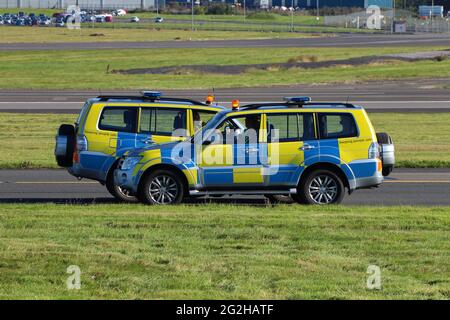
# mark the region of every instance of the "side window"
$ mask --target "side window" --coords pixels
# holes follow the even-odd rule
[[[355,121],[352,115],[347,113],[334,114],[330,114],[320,113],[318,116],[320,137],[323,139],[332,139],[350,137],[354,137],[358,136],[358,132]]]
[[[315,139],[313,113],[285,113],[283,114],[267,114],[268,142],[279,142],[302,141]]]
[[[207,124],[215,115],[216,114],[215,112],[198,110],[192,110],[192,111],[194,126],[195,131],[199,130],[201,128]]]
[[[240,116],[227,119],[215,129],[215,134],[211,137],[214,144],[245,144],[258,143],[261,118],[261,114],[252,114],[250,115]]]
[[[105,107],[102,112],[99,122],[99,129],[104,130],[112,131],[129,132],[136,132],[137,114],[137,108],[108,107]]]
[[[143,108],[141,112],[140,132],[158,135],[170,136],[176,131],[181,133],[177,135],[186,136],[186,110],[182,109],[162,108]]]

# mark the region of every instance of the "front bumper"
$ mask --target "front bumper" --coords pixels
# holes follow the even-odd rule
[[[116,184],[121,187],[129,190],[135,193],[137,192],[138,184],[138,175],[133,175],[133,173],[134,169],[127,170],[117,169],[114,172],[114,179]]]

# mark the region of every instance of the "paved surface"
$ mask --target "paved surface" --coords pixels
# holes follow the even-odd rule
[[[374,47],[397,46],[445,46],[450,45],[450,35],[430,34],[402,35],[364,35],[346,34],[333,37],[320,37],[289,39],[272,39],[250,40],[220,40],[198,41],[165,41],[143,42],[93,42],[85,43],[81,42],[53,43],[0,43],[0,50],[65,50],[88,49],[96,50],[101,49],[136,49],[159,48],[220,48],[241,47],[246,48],[269,47]]]
[[[80,181],[71,176],[64,170],[0,170],[0,203],[50,202],[59,203],[115,203],[114,199],[108,194],[105,188],[95,181],[84,180]],[[396,169],[380,188],[367,190],[358,190],[350,196],[346,197],[344,203],[354,205],[423,205],[427,206],[450,205],[450,169]],[[257,204],[264,204],[264,198],[257,196],[236,196],[232,197],[206,199],[208,201],[226,203]],[[196,199],[192,203],[200,203],[206,200]]]
[[[284,96],[307,95],[312,97],[314,101],[347,101],[361,105],[373,112],[378,111],[387,112],[392,111],[425,112],[450,112],[450,90],[442,87],[450,83],[450,79],[436,79],[429,80],[393,81],[371,82],[360,84],[308,85],[280,86],[265,88],[244,88],[216,89],[215,94],[218,102],[227,105],[234,99],[239,99],[242,104],[266,101],[281,101]],[[38,91],[12,90],[0,90],[0,111],[17,112],[34,112],[77,113],[86,99],[94,97],[100,94],[137,94],[136,91]],[[164,95],[178,97],[191,97],[202,101],[206,96],[209,90],[163,90]]]

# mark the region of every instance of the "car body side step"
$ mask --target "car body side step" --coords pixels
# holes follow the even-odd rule
[[[298,193],[296,188],[292,188],[288,190],[245,190],[223,191],[208,191],[190,190],[189,193],[192,196],[213,195],[230,195],[234,194],[253,195],[257,195],[270,194],[274,195],[287,194],[294,194]]]

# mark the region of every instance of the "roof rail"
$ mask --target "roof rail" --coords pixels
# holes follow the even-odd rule
[[[182,98],[162,97],[151,97],[140,95],[142,96],[120,95],[102,95],[97,97],[101,102],[105,102],[111,100],[131,100],[149,102],[165,101],[170,102],[177,102],[200,106],[207,106],[206,104],[195,100]]]
[[[261,108],[266,107],[273,107],[284,106],[288,108],[302,108],[306,106],[330,106],[337,107],[339,106],[347,108],[354,108],[356,107],[352,104],[346,103],[338,103],[316,102],[300,103],[286,102],[275,102],[271,103],[267,103],[253,104],[245,105],[240,108],[240,110],[252,110]]]

